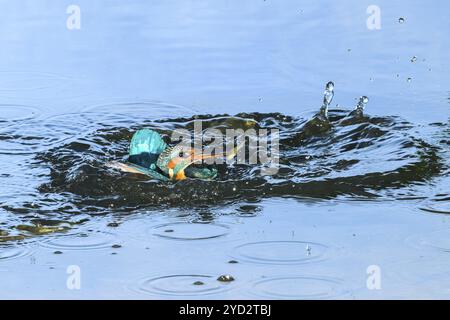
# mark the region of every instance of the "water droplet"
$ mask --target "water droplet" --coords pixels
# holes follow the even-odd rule
[[[399,23],[401,24],[405,22],[405,19],[402,17],[401,16],[398,20]]]
[[[118,244],[115,244],[111,246],[112,248],[117,249],[122,247],[122,246]]]
[[[409,76],[407,79],[407,83],[408,81],[410,83],[412,80],[411,76],[410,78]]]
[[[332,92],[334,89],[334,83],[331,81],[329,81],[326,85],[326,92]]]
[[[417,57],[415,56],[414,55],[411,59],[412,64],[413,63],[417,61]]]
[[[332,101],[334,94],[334,83],[331,81],[329,81],[326,85],[324,93],[323,104],[320,110],[320,114],[327,118],[328,115],[328,107]]]
[[[307,254],[308,256],[311,255],[311,248],[308,243],[306,247]]]
[[[357,104],[354,110],[349,114],[352,116],[361,117],[363,116],[363,112],[365,108],[367,103],[369,102],[369,98],[366,96],[361,96],[359,99]]]
[[[357,114],[362,115],[363,111],[366,106],[366,105],[369,101],[369,98],[366,96],[361,96],[359,99],[358,103],[355,109],[357,113]]]
[[[210,223],[206,224],[197,222],[190,223],[180,222],[174,222],[176,223],[171,223],[155,226],[150,229],[149,228],[149,232],[156,236],[166,239],[179,240],[200,240],[211,239],[220,237],[225,236],[228,232],[228,227],[225,225],[214,224]],[[172,230],[172,232],[166,232],[166,230]]]
[[[195,285],[204,285],[204,282],[200,281],[196,281],[192,284]]]
[[[314,299],[332,299],[347,294],[344,288],[343,281],[340,279],[336,278],[301,276],[291,276],[274,277],[268,276],[254,283],[252,287],[252,293],[262,297],[279,300],[282,299],[295,299],[299,300]]]

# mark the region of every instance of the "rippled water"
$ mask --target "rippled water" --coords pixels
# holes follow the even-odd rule
[[[66,5],[41,1],[4,3],[0,15],[0,249],[0,298],[262,298],[285,299],[376,298],[449,298],[448,273],[443,266],[449,263],[450,161],[450,99],[447,31],[450,26],[444,14],[447,3],[424,4],[380,1],[381,30],[367,29],[367,5],[356,1],[345,4],[333,2],[249,1],[245,3],[165,2],[94,3],[79,0],[82,22],[80,31],[66,29]],[[280,168],[274,176],[261,176],[262,165],[218,165],[218,178],[208,181],[195,179],[173,183],[153,181],[142,176],[117,172],[106,165],[110,160],[126,160],[130,138],[138,128],[153,128],[167,140],[173,129],[192,129],[194,120],[201,120],[204,128],[280,129]],[[332,79],[336,86],[328,114],[329,122],[318,124],[316,115],[322,104],[323,85]],[[368,266],[380,266],[382,286],[380,290],[369,290],[366,284]],[[80,266],[83,282],[80,291],[67,288],[68,266]],[[370,98],[362,117],[349,116],[363,94]]]

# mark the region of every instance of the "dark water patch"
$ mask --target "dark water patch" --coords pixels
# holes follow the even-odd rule
[[[253,217],[257,215],[258,215],[258,213],[262,211],[262,207],[257,205],[244,204],[244,205],[239,206],[239,207],[237,210],[237,215],[241,217]]]
[[[423,205],[419,207],[421,210],[434,213],[446,214],[450,214],[450,194],[439,194],[434,197],[430,199],[427,199]]]
[[[447,192],[450,190],[450,147],[449,149],[450,141],[450,119],[445,123],[436,123],[431,125],[439,128],[439,131],[432,136],[436,142],[441,148],[441,156],[443,160],[441,173],[436,183],[432,184],[433,190],[433,194],[426,199],[419,207],[422,211],[441,214],[450,214],[450,193]]]
[[[49,129],[40,133],[46,140],[36,141],[36,150],[45,150],[32,157],[23,155],[23,159],[10,174],[15,177],[21,177],[19,191],[15,192],[12,185],[2,198],[1,208],[15,215],[17,221],[10,221],[2,228],[15,237],[43,236],[48,233],[64,233],[82,222],[86,216],[105,215],[112,212],[129,213],[141,210],[152,211],[173,208],[189,210],[179,212],[190,217],[189,222],[148,230],[149,234],[171,239],[190,240],[222,237],[228,233],[228,228],[214,223],[217,214],[223,213],[224,204],[232,204],[227,213],[249,218],[262,213],[259,202],[266,198],[326,199],[390,200],[406,197],[410,199],[423,195],[413,189],[428,184],[449,169],[443,157],[445,151],[441,143],[433,144],[418,137],[413,125],[397,117],[351,117],[346,110],[330,110],[328,114],[329,126],[324,130],[320,119],[314,116],[309,119],[274,113],[241,113],[234,116],[224,115],[202,115],[180,118],[163,118],[140,120],[146,118],[145,110],[151,110],[151,104],[122,104],[122,108],[142,108],[142,115],[133,120],[133,114],[122,113],[106,115],[107,106],[100,110],[88,110],[83,114],[54,116],[40,127]],[[126,161],[131,137],[138,128],[150,128],[159,132],[167,142],[174,129],[194,130],[194,121],[202,120],[203,129],[215,128],[223,132],[227,129],[278,129],[280,136],[280,160],[278,173],[270,176],[260,174],[265,165],[235,164],[217,164],[218,176],[212,180],[190,179],[177,182],[165,182],[152,180],[145,176],[120,172],[107,166],[108,161]],[[68,226],[54,226],[36,224],[35,218],[68,221]],[[41,183],[38,187],[25,194],[21,190],[24,185],[29,185],[28,178]],[[444,201],[433,201],[433,206],[425,205],[436,211],[447,211]],[[61,251],[70,246],[70,237],[56,240],[67,240],[68,244],[61,243]],[[11,176],[0,177],[7,184]],[[161,106],[161,113],[168,111]],[[87,246],[97,247],[95,242]],[[104,241],[99,239],[100,247]],[[29,151],[28,147],[21,151]]]

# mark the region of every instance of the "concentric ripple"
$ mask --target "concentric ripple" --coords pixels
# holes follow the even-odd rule
[[[35,189],[37,182],[35,182],[34,189],[32,183],[33,177],[32,175],[35,171],[23,165],[28,158],[6,155],[0,155],[0,162],[3,164],[0,172],[0,199],[1,203],[0,206],[3,205],[13,198],[26,194],[32,194],[36,193],[36,189]]]
[[[12,124],[17,122],[21,122],[35,118],[40,113],[39,108],[31,106],[24,105],[10,104],[0,104],[0,124],[2,124],[2,129],[9,124]]]
[[[152,278],[142,279],[137,285],[133,287],[134,290],[141,293],[174,296],[199,296],[213,294],[223,292],[231,289],[233,284],[225,284],[216,280],[217,277],[209,275],[201,275],[181,274],[179,275],[170,275]]]
[[[69,139],[74,140],[78,139],[86,141],[86,143],[91,144],[99,143],[99,139],[87,140],[81,135],[87,132],[93,132],[106,126],[113,126],[121,124],[130,124],[136,122],[136,113],[142,115],[142,121],[149,119],[149,114],[156,116],[164,111],[167,116],[167,110],[174,112],[178,110],[186,112],[186,110],[178,106],[168,106],[161,103],[151,102],[135,102],[131,103],[121,103],[102,105],[86,108],[81,112],[54,115],[38,121],[34,119],[38,113],[38,108],[28,106],[14,105],[0,105],[0,123],[5,122],[0,133],[0,154],[28,154],[46,150],[63,142]]]
[[[18,259],[29,255],[32,253],[31,249],[26,246],[22,244],[23,245],[17,246],[19,245],[0,245],[0,264],[2,261],[6,261]]]
[[[116,237],[112,234],[104,232],[91,232],[87,233],[80,233],[76,234],[64,235],[53,236],[46,239],[40,242],[40,246],[52,249],[61,250],[61,251],[68,250],[91,250],[111,248],[116,242]]]
[[[61,91],[65,87],[73,85],[75,79],[52,73],[44,72],[22,71],[0,71],[0,91],[3,95],[9,93],[13,93],[17,94],[20,93],[38,91],[42,94],[42,90],[51,89],[53,94],[57,91]]]
[[[270,264],[300,264],[309,263],[322,260],[324,257],[329,247],[320,243],[297,241],[263,241],[257,242],[243,244],[234,248],[232,255],[239,260],[245,260],[253,263]]]
[[[222,224],[192,223],[186,223],[180,222],[178,223],[172,223],[164,224],[154,227],[149,231],[154,235],[164,238],[178,240],[201,240],[212,239],[224,236],[228,234],[230,230],[228,226]]]
[[[144,121],[165,118],[177,115],[182,115],[188,113],[193,113],[192,109],[183,106],[170,104],[154,101],[133,101],[129,102],[120,102],[89,106],[83,109],[81,113],[87,113],[91,114],[94,113],[100,115],[100,119],[109,119],[114,120],[116,125],[139,121]]]
[[[250,293],[259,296],[272,299],[330,299],[338,297],[345,294],[345,290],[343,288],[343,281],[337,279],[315,276],[283,276],[279,277],[271,277],[255,282]]]

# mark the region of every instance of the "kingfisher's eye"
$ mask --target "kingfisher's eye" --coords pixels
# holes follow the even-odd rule
[[[189,152],[188,152],[184,150],[180,150],[178,154],[178,157],[182,158],[186,158],[189,157]]]

